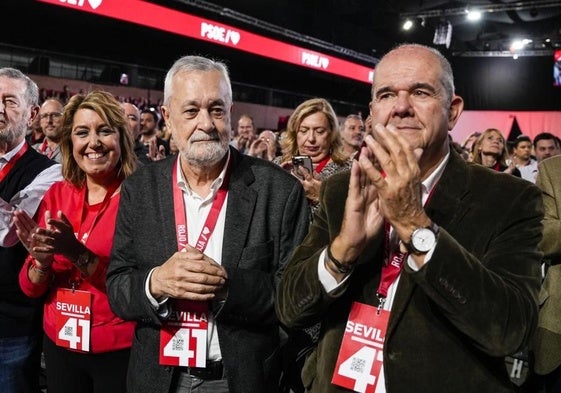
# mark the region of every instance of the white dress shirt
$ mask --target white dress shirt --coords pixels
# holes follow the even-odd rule
[[[16,209],[20,209],[26,212],[30,217],[34,216],[45,193],[54,182],[62,180],[62,170],[60,164],[55,164],[39,173],[29,185],[15,194],[10,201],[6,201],[0,198],[0,247],[11,247],[19,242],[13,222],[13,214]],[[0,157],[0,170],[9,163],[25,144],[25,139],[16,147]]]
[[[183,197],[185,208],[188,239],[188,243],[194,247],[198,239],[204,224],[208,216],[215,197],[225,178],[229,157],[218,178],[214,180],[211,186],[211,193],[204,198],[193,192],[183,175],[180,165],[177,165],[177,185],[183,192]],[[221,264],[227,203],[228,195],[225,200],[217,220],[216,225],[203,253],[218,263]],[[207,342],[207,356],[209,360],[216,361],[222,359],[216,326],[213,313],[208,313]],[[160,308],[163,303],[167,302],[168,298],[163,299],[159,302],[149,293],[149,282],[153,269],[148,276],[145,287],[146,293],[150,301],[155,308]]]

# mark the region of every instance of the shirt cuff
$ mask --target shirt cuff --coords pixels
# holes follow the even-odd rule
[[[325,261],[327,250],[327,246],[320,255],[318,262],[318,274],[319,280],[322,285],[328,294],[329,293],[335,290],[345,282],[349,278],[350,274],[345,277],[340,283],[337,283],[336,279],[331,275],[325,266]]]
[[[156,300],[150,292],[149,287],[150,280],[155,268],[153,268],[149,273],[146,280],[145,285],[145,293],[150,303],[156,311],[160,317],[165,318],[169,317],[170,309],[168,305],[168,301],[169,297],[165,297],[160,301]]]
[[[407,261],[408,266],[415,272],[420,270],[420,268],[415,262],[411,254],[408,254]],[[431,249],[425,254],[424,264],[428,264],[430,260],[436,247],[436,242]]]

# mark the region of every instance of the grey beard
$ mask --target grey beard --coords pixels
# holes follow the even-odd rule
[[[224,157],[228,151],[228,144],[224,145],[221,140],[217,145],[201,154],[195,155],[189,153],[191,152],[180,152],[183,159],[190,165],[196,167],[202,168],[214,165],[221,161]]]
[[[4,143],[8,145],[11,145],[23,135],[25,134],[25,131],[21,132],[16,132],[10,127],[2,131],[0,131],[0,143]]]

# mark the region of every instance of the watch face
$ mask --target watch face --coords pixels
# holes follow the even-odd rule
[[[434,232],[428,228],[418,228],[412,235],[411,240],[411,244],[416,251],[420,252],[427,252],[434,246],[436,239]]]

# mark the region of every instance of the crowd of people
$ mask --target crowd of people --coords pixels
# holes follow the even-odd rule
[[[48,393],[197,392],[409,392],[561,392],[561,317],[555,266],[561,261],[561,177],[561,139],[545,130],[532,139],[523,134],[509,142],[498,128],[476,131],[460,145],[449,137],[463,110],[463,99],[455,93],[452,67],[438,50],[415,44],[401,44],[383,56],[374,75],[369,115],[347,114],[341,122],[328,100],[314,97],[297,105],[283,130],[257,129],[251,114],[243,114],[233,124],[231,79],[225,63],[200,56],[179,57],[165,76],[163,101],[156,106],[134,103],[101,90],[48,96],[26,75],[14,68],[0,68],[0,386],[5,393],[38,393],[45,383]],[[504,359],[522,351],[526,356],[528,379],[517,387]],[[282,349],[300,332],[307,337],[305,348]],[[42,354],[47,382],[40,380]]]

